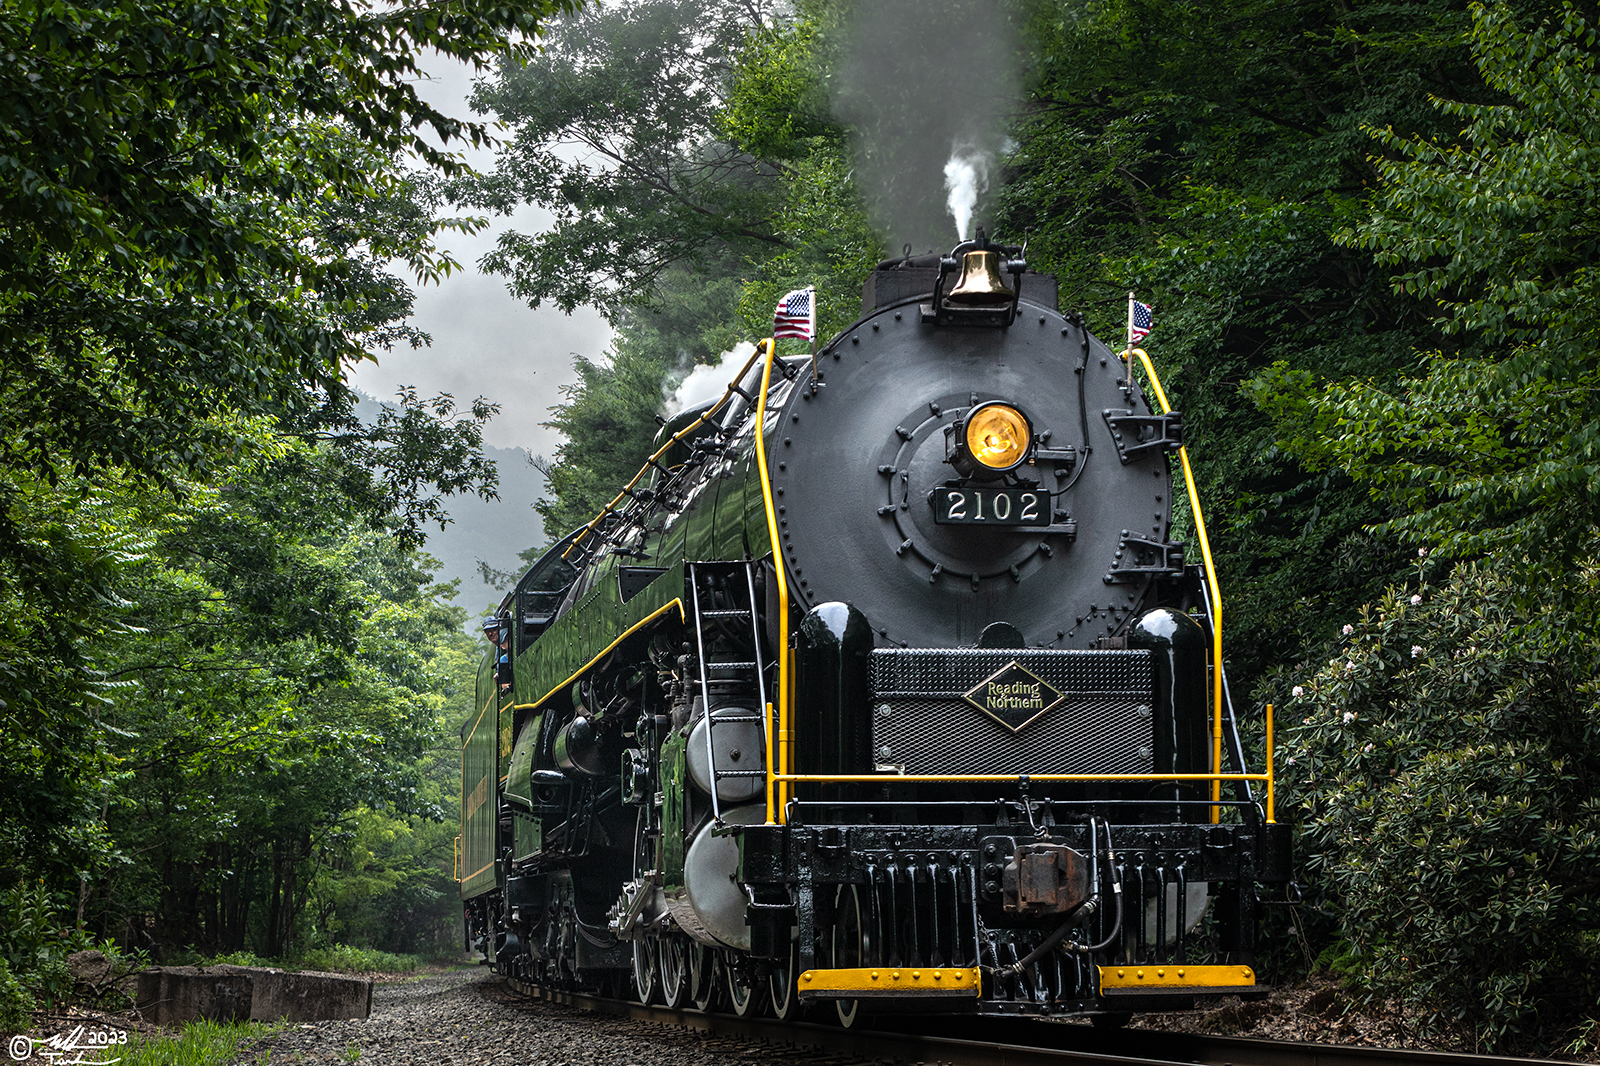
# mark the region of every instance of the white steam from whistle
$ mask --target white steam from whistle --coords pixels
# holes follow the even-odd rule
[[[943,170],[947,195],[948,209],[956,224],[958,240],[965,241],[972,237],[972,220],[979,195],[987,189],[992,158],[989,153],[975,147],[957,142]]]

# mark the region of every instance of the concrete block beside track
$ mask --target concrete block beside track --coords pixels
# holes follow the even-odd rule
[[[365,1019],[370,1015],[372,996],[372,980],[328,973],[308,972],[292,973],[267,969],[256,978],[250,1018],[259,1021],[288,1021],[299,1022],[324,1020]]]
[[[372,986],[371,979],[315,972],[291,973],[271,968],[222,965],[209,967],[156,967],[139,974],[137,1004],[145,1019],[165,1026],[199,1020],[238,1022],[250,1020],[300,1022],[367,1018],[371,1010]]]

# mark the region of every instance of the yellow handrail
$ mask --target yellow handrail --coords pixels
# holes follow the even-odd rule
[[[1212,737],[1212,769],[1219,772],[1222,764],[1222,717],[1224,700],[1222,662],[1222,606],[1220,592],[1196,486],[1185,447],[1180,445],[1178,450],[1207,578],[1208,609],[1211,616],[1213,644],[1212,669],[1213,694]],[[1171,413],[1170,404],[1151,361],[1144,350],[1135,348],[1131,353],[1137,356],[1151,383],[1163,413]],[[1213,776],[1211,794],[1214,803],[1221,798],[1221,778]],[[1211,822],[1220,822],[1220,807],[1212,806]],[[1121,356],[1126,360],[1130,353],[1124,352]]]
[[[1267,795],[1266,800],[1266,821],[1270,824],[1275,822],[1275,805],[1274,794],[1275,786],[1274,763],[1274,706],[1268,703],[1265,710],[1266,776]]]
[[[660,457],[683,437],[702,425],[721,410],[735,392],[737,387],[761,353],[759,344],[751,356],[735,375],[722,396],[694,421],[674,435],[650,456],[634,477],[601,511],[572,542],[562,555],[563,559],[567,558],[609,514],[613,513],[616,506],[645,476]]]
[[[788,764],[789,658],[788,622],[789,616],[787,586],[765,450],[765,417],[770,377],[775,357],[775,338],[767,338],[757,348],[757,356],[765,346],[766,354],[757,406],[755,429],[756,456],[777,585],[779,639],[776,651],[779,669],[777,688],[777,751],[775,760],[771,703],[767,705],[766,754],[766,824],[778,824],[786,802],[787,789],[780,783]]]

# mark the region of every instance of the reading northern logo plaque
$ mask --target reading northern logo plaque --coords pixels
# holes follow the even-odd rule
[[[1050,710],[1061,704],[1066,697],[1014,660],[964,694],[963,698],[1016,734]]]

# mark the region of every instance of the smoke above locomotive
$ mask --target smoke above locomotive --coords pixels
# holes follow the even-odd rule
[[[1146,361],[1148,394],[1118,353],[1057,307],[1057,282],[981,232],[946,253],[884,260],[865,281],[861,317],[815,355],[784,357],[763,340],[714,398],[676,413],[644,468],[591,523],[567,535],[526,573],[502,605],[479,678],[479,712],[463,726],[461,885],[467,938],[495,968],[524,980],[623,991],[642,999],[787,1015],[814,1000],[851,1025],[864,1010],[959,1010],[995,1014],[1126,1016],[1130,1011],[1184,1009],[1207,991],[1253,994],[1256,905],[1288,881],[1288,833],[1274,818],[1270,772],[1248,771],[1221,660],[1221,597],[1209,558],[1198,566],[1171,537],[1173,466],[1183,432]]]
[[[996,0],[876,0],[854,4],[846,34],[846,54],[832,83],[834,112],[854,131],[855,178],[877,227],[918,249],[949,247],[953,224],[957,241],[969,240],[1006,139],[1008,120],[1019,100],[1021,46],[1010,15]]]

